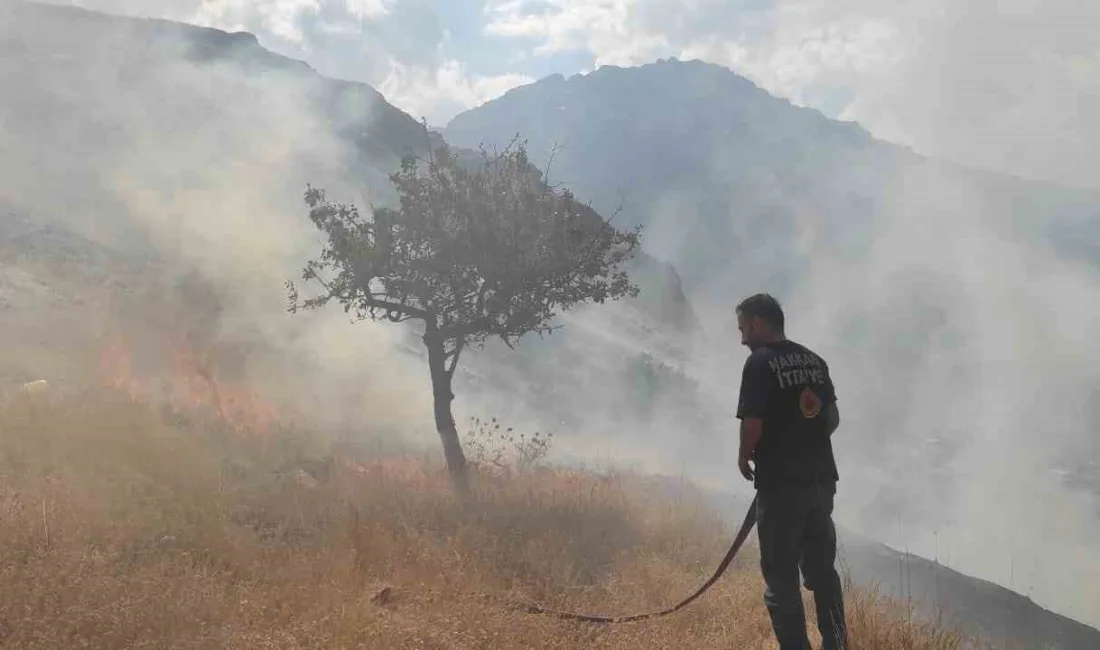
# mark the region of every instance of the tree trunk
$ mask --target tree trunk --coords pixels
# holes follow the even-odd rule
[[[454,395],[451,389],[452,378],[446,367],[446,356],[443,340],[430,322],[423,340],[428,350],[428,357],[432,383],[435,423],[442,442],[446,462],[455,490],[462,498],[468,495],[468,480],[465,455],[462,449],[451,407]]]

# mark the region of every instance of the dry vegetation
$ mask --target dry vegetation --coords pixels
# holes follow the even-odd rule
[[[449,493],[445,468],[421,458],[370,457],[287,430],[249,438],[210,421],[201,426],[135,403],[122,394],[98,391],[54,399],[50,406],[10,402],[0,416],[0,648],[773,648],[754,548],[698,603],[670,618],[612,628],[525,615],[501,605],[506,599],[530,599],[564,608],[605,613],[625,613],[662,606],[693,589],[721,557],[730,534],[690,494],[673,500],[640,477],[588,474],[549,468],[480,472],[477,504],[460,508]],[[849,604],[854,646],[857,650],[946,649],[963,647],[957,636],[908,621],[903,610],[854,590]],[[310,464],[294,460],[331,455],[332,462]]]

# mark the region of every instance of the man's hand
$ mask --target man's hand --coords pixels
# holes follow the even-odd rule
[[[744,478],[749,481],[753,481],[755,476],[753,467],[750,464],[750,460],[747,458],[741,457],[738,464],[741,473]]]

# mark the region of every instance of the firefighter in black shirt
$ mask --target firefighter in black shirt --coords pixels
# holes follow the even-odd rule
[[[784,336],[784,313],[775,298],[763,293],[744,300],[736,309],[743,344],[752,351],[743,369],[737,416],[741,421],[740,471],[745,478],[754,482],[757,491],[758,529],[762,571],[766,585],[765,601],[781,650],[810,650],[799,582],[800,570],[807,589],[813,592],[823,650],[842,650],[848,646],[841,582],[834,565],[836,557],[836,531],[831,517],[838,478],[830,437],[839,425],[835,391],[827,364],[820,356]]]

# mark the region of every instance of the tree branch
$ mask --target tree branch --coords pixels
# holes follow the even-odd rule
[[[600,218],[601,226],[597,228],[591,239],[583,250],[583,254],[572,267],[565,271],[561,276],[555,277],[547,277],[544,281],[561,282],[559,281],[570,282],[580,270],[591,261],[593,253],[597,250],[601,237],[607,232],[615,232],[611,226],[611,218]]]
[[[379,300],[371,295],[366,295],[365,298],[368,308],[374,308],[387,310],[388,314],[396,313],[408,318],[428,320],[431,316],[427,311],[401,304],[383,300]]]
[[[544,195],[550,192],[550,172],[557,152],[559,151],[560,147],[556,142],[551,148],[545,169],[543,172],[544,184]]]
[[[431,316],[426,310],[420,309],[403,304],[377,298],[375,292],[363,291],[362,298],[366,304],[367,309],[372,311],[378,309],[385,310],[387,319],[396,323],[403,322],[410,319],[420,319],[427,320]],[[335,289],[319,275],[315,273],[312,277],[329,293],[326,299],[336,298],[345,301],[353,300],[356,296],[340,292]]]
[[[453,378],[459,359],[465,345],[465,338],[463,337],[456,340],[455,349],[446,356],[450,356],[450,364],[446,370],[448,378]]]
[[[457,297],[446,305],[438,309],[438,313],[443,314],[450,312],[451,310],[460,305],[470,298],[476,298],[483,294],[485,282],[483,278],[482,281],[482,288],[468,292],[464,295]]]

